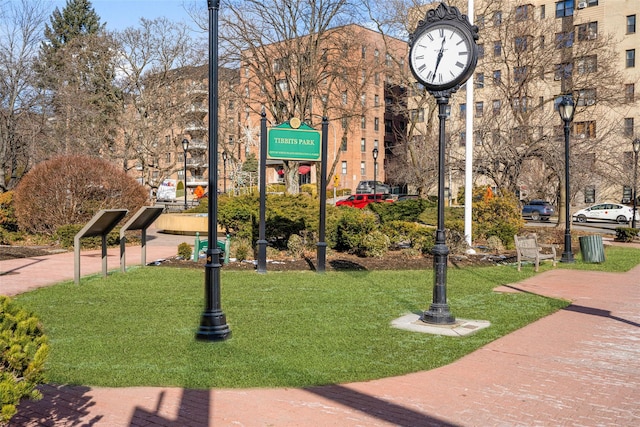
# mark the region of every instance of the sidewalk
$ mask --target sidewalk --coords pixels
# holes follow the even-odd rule
[[[508,335],[449,365],[429,371],[366,382],[299,389],[231,389],[191,390],[171,387],[99,388],[79,386],[43,386],[44,399],[38,402],[25,401],[10,426],[289,426],[547,426],[555,425],[596,426],[640,426],[640,270],[639,266],[624,274],[554,269],[496,291],[529,292],[572,300],[571,306]],[[6,282],[21,282],[25,290],[35,287],[35,282],[59,281],[48,272],[65,271],[62,266],[54,268],[53,258],[62,265],[62,254],[38,259],[0,278],[0,293],[4,293]],[[169,244],[159,238],[148,242],[147,260],[175,254],[178,242]],[[89,254],[83,255],[83,275],[89,272]],[[118,268],[118,258],[109,256],[109,268]],[[73,265],[68,263],[66,279],[73,279]],[[179,236],[178,240],[190,242],[190,236]],[[98,255],[96,272],[100,272],[100,259]],[[6,271],[2,261],[0,271]]]

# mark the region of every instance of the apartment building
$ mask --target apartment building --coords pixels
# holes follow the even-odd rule
[[[315,35],[266,46],[244,52],[239,85],[244,110],[239,121],[239,135],[256,139],[255,143],[245,145],[253,152],[258,153],[257,139],[261,112],[265,110],[269,126],[274,126],[296,117],[319,131],[323,115],[328,118],[328,176],[329,188],[350,189],[353,193],[360,180],[386,180],[385,167],[396,139],[393,130],[402,128],[403,116],[393,113],[392,103],[399,102],[397,71],[406,68],[407,41],[387,37],[358,25],[348,25],[332,29],[316,39]],[[293,177],[301,184],[316,182],[318,162],[291,162]],[[284,182],[285,170],[289,165],[279,159],[268,159],[267,183]],[[378,154],[375,160],[373,155],[375,149]]]
[[[636,93],[640,79],[640,64],[635,60],[640,41],[636,23],[640,10],[640,0],[476,0],[474,22],[479,28],[480,59],[473,79],[473,104],[468,106],[465,86],[451,98],[451,116],[448,121],[449,161],[447,165],[454,197],[464,183],[467,109],[471,109],[473,118],[474,183],[508,189],[519,193],[522,199],[543,198],[555,201],[562,187],[564,168],[564,144],[563,123],[556,108],[562,96],[572,96],[576,106],[570,132],[571,206],[579,206],[607,200],[630,203],[633,174],[632,140],[639,137],[640,104]],[[467,7],[465,1],[453,2],[464,13]]]

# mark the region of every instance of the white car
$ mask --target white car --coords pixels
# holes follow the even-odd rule
[[[613,221],[622,224],[631,222],[633,215],[633,208],[621,204],[613,203],[602,203],[578,211],[573,214],[573,220],[582,223],[589,221],[587,220],[608,221]],[[636,212],[636,221],[639,217],[638,212]]]

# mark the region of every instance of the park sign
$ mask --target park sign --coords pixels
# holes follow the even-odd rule
[[[321,143],[320,132],[305,124],[300,122],[299,118],[294,118],[289,121],[277,126],[273,127],[268,130],[268,140],[267,157],[270,159],[319,161],[321,153]]]

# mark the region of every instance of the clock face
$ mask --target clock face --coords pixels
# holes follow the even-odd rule
[[[473,41],[461,30],[454,26],[447,24],[436,24],[418,36],[411,47],[410,56],[411,67],[417,79],[428,88],[442,89],[449,88],[461,83],[469,77],[473,58]]]

